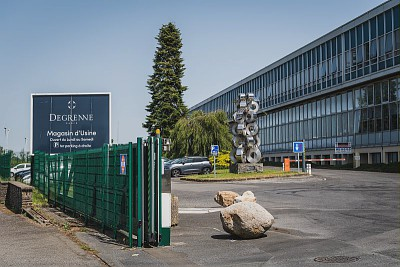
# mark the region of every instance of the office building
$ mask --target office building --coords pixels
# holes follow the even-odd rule
[[[236,109],[235,101],[240,93],[254,92],[260,101],[260,110],[258,115],[261,143],[260,148],[264,161],[282,162],[284,157],[294,157],[292,142],[304,140],[307,158],[315,159],[346,158],[345,163],[366,164],[399,162],[400,94],[400,0],[393,0],[384,3],[275,62],[192,107],[191,110],[202,110],[208,113],[222,108],[230,117]],[[336,143],[351,143],[352,154],[335,154]],[[321,164],[333,164],[328,161]]]

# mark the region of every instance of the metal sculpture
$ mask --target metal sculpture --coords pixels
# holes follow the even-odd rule
[[[261,153],[259,149],[260,139],[258,136],[259,128],[256,122],[257,117],[257,113],[259,109],[259,100],[255,98],[253,93],[245,94],[241,93],[237,102],[237,111],[233,115],[233,121],[230,128],[233,135],[232,144],[233,144],[233,148],[230,154],[231,161],[235,164],[240,162],[243,163],[258,163],[261,159]]]

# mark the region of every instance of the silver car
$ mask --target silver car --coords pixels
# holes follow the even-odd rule
[[[207,157],[198,157],[192,156],[194,157],[187,157],[175,159],[165,163],[165,169],[169,169],[171,172],[171,176],[176,177],[186,174],[207,174],[211,172],[212,170],[212,165],[208,159]]]

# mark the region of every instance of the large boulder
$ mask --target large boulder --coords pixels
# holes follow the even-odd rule
[[[247,191],[243,193],[242,196],[239,196],[234,199],[234,203],[245,202],[256,202],[256,198],[252,192],[251,191]]]
[[[218,191],[214,198],[215,201],[220,205],[224,207],[227,207],[233,204],[236,197],[241,196],[237,193],[232,191]]]
[[[272,225],[274,222],[274,218],[268,211],[258,204],[253,202],[240,202],[232,205],[221,210],[220,214],[220,218],[222,223],[223,228],[226,232],[244,239],[248,239],[261,237]]]

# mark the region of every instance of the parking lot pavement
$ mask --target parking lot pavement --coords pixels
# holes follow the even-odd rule
[[[0,206],[0,266],[105,266],[99,259],[83,250],[75,243],[61,233],[55,227],[44,227],[37,224],[22,215],[13,214],[2,206]]]
[[[315,176],[310,178],[276,179],[257,181],[217,183],[194,183],[172,180],[172,192],[179,197],[179,205],[184,213],[180,215],[179,226],[172,229],[172,250],[186,256],[187,260],[199,265],[220,266],[250,265],[269,266],[318,266],[322,264],[313,260],[318,257],[348,256],[340,259],[356,260],[346,266],[400,266],[400,246],[399,242],[400,230],[399,210],[400,198],[399,189],[400,182],[398,174],[375,173],[348,171],[314,170]],[[266,237],[252,240],[236,240],[223,231],[218,212],[199,212],[219,207],[212,199],[217,190],[231,190],[240,193],[251,189],[257,198],[257,202],[266,208],[276,218],[273,228],[268,231]],[[191,209],[196,212],[187,213]]]

